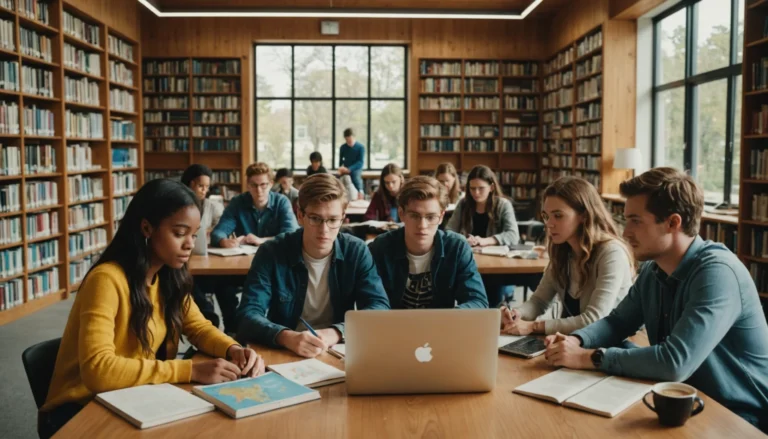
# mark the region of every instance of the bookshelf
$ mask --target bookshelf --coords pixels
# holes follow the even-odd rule
[[[34,2],[14,0],[12,9],[0,8],[0,28],[5,27],[4,36],[12,35],[13,41],[0,40],[0,103],[7,118],[0,133],[0,258],[11,259],[16,269],[0,271],[0,325],[14,320],[63,299],[78,289],[80,279],[114,234],[116,226],[110,222],[115,194],[113,156],[120,146],[110,135],[111,111],[124,109],[111,105],[109,98],[112,78],[108,71],[112,55],[106,48],[108,36],[119,36],[124,43],[132,47],[134,57],[139,55],[139,44],[122,36],[97,19],[60,0]],[[135,174],[133,186],[120,186],[125,194],[138,189],[141,164],[136,149],[139,139],[135,138],[134,152],[127,155],[136,159],[123,163]],[[128,87],[130,67],[126,67],[120,84]],[[140,122],[137,112],[133,118],[124,113],[135,125]],[[132,61],[127,57],[120,63],[130,65]],[[139,74],[134,62],[133,77]]]
[[[544,64],[544,96],[543,135],[544,155],[542,159],[542,184],[548,184],[565,175],[573,175],[585,178],[601,191],[601,163],[603,159],[602,136],[602,116],[603,34],[602,26],[595,29],[564,48]]]
[[[143,87],[145,180],[162,177],[178,178],[186,167],[192,164],[205,164],[214,171],[213,183],[221,188],[228,199],[234,194],[245,190],[245,181],[240,176],[251,161],[246,152],[243,125],[243,74],[242,61],[236,58],[192,57],[158,58],[143,58],[144,74]],[[240,175],[230,171],[239,168]]]
[[[768,70],[765,65],[768,61],[768,2],[760,0],[746,1],[745,18],[743,64],[741,155],[740,184],[739,235],[739,255],[750,271],[759,292],[765,310],[768,305],[768,205],[768,154],[766,150],[768,135]]]
[[[633,108],[628,108],[627,103],[636,100],[634,82],[627,79],[636,75],[634,58],[636,39],[631,37],[636,31],[636,24],[630,21],[610,20],[584,34],[558,51],[543,64],[543,107],[542,128],[543,144],[541,184],[546,185],[564,175],[574,175],[590,181],[602,193],[617,193],[619,183],[630,176],[626,170],[613,169],[613,163],[616,149],[630,147],[635,143],[635,114]]]
[[[529,207],[536,202],[538,193],[539,145],[541,140],[539,127],[540,95],[539,62],[529,60],[471,59],[446,59],[426,58],[419,61],[419,106],[418,173],[432,173],[440,163],[450,162],[461,172],[466,173],[474,166],[482,164],[496,170],[504,192],[515,199],[517,207]]]

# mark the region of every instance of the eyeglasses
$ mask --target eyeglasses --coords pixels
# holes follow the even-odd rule
[[[258,189],[265,190],[269,188],[270,187],[270,183],[262,183],[260,184],[248,183],[248,188],[251,189]]]
[[[422,220],[426,220],[428,225],[436,225],[440,223],[441,216],[434,214],[430,214],[423,216],[417,213],[413,212],[407,212],[405,216],[410,222],[417,223],[421,223]]]
[[[326,219],[315,215],[307,215],[305,214],[308,221],[310,225],[315,226],[320,226],[325,223],[330,229],[337,229],[343,224],[344,217],[340,218],[330,218]]]

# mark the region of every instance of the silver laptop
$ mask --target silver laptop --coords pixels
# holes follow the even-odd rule
[[[483,392],[492,390],[496,382],[498,355],[498,336],[500,324],[500,312],[496,309],[461,310],[457,309],[431,310],[350,311],[346,313],[346,347],[345,362],[347,394],[399,394],[432,393]]]

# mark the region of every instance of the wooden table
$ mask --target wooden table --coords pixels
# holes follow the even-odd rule
[[[203,256],[193,255],[188,262],[189,271],[193,275],[247,275],[253,256],[238,256],[222,257],[214,255]],[[502,274],[506,275],[533,274],[542,274],[549,261],[548,259],[526,260],[475,254],[478,270],[482,274]]]
[[[99,403],[91,402],[58,433],[54,438],[254,438],[408,438],[571,438],[616,437],[639,438],[763,438],[763,434],[753,426],[702,393],[706,406],[703,413],[689,420],[684,427],[670,428],[659,425],[656,415],[639,402],[615,418],[611,419],[512,393],[515,387],[552,371],[541,356],[531,361],[500,355],[496,389],[488,393],[474,394],[365,396],[347,396],[344,383],[319,388],[321,400],[237,420],[231,418],[219,411],[145,430],[138,430]],[[300,359],[286,351],[253,347],[265,357],[266,364],[278,364]],[[343,370],[343,363],[326,353],[317,358]]]

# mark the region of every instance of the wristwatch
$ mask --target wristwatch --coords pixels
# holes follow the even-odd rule
[[[592,353],[590,357],[592,362],[595,367],[599,369],[602,365],[604,357],[606,350],[605,348],[598,348]]]

